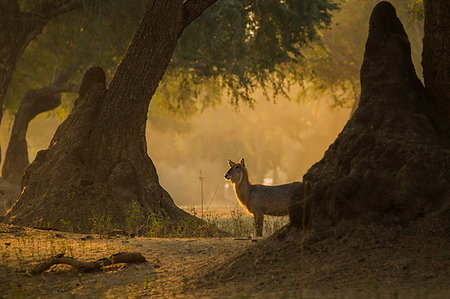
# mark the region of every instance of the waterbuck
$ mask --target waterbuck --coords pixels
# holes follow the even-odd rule
[[[236,196],[238,200],[254,217],[257,236],[262,236],[264,220],[264,215],[279,216],[284,216],[289,214],[289,204],[291,199],[294,195],[295,191],[302,186],[302,182],[295,182],[288,184],[273,186],[269,186],[257,184],[253,184],[249,181],[248,172],[243,157],[238,164],[228,160],[230,168],[225,175],[225,179],[230,180],[234,187]]]

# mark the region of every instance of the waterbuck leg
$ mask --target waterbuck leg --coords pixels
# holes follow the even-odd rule
[[[264,216],[265,215],[261,212],[256,212],[255,214],[254,212],[254,217],[256,229],[256,233],[258,237],[261,237],[263,232]]]

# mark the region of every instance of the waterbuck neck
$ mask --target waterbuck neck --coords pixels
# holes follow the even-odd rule
[[[247,171],[245,168],[245,171],[243,175],[241,180],[235,184],[234,184],[236,196],[243,204],[247,204],[249,200],[251,191],[251,184],[249,180]]]

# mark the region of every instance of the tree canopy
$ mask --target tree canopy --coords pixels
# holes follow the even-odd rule
[[[186,29],[181,36],[167,72],[156,97],[164,99],[164,107],[174,110],[184,110],[187,114],[192,107],[189,101],[202,94],[203,104],[208,105],[220,99],[219,92],[226,91],[233,95],[233,101],[237,104],[239,100],[252,101],[251,93],[258,87],[278,93],[285,93],[289,79],[300,74],[294,65],[304,62],[303,50],[308,43],[318,38],[318,30],[330,24],[333,11],[339,6],[331,0],[269,0],[259,1],[221,0],[216,3]],[[19,64],[6,101],[7,108],[14,111],[27,88],[35,88],[48,85],[55,69],[70,66],[73,70],[72,81],[79,82],[81,74],[89,65],[100,65],[106,70],[108,78],[111,77],[142,15],[145,0],[129,1],[112,0],[106,3],[101,1],[84,1],[84,8],[58,18],[45,27],[43,33],[30,45]]]
[[[221,0],[209,9],[183,32],[168,69],[152,102],[155,109],[176,112],[178,116],[191,114],[200,108],[216,104],[224,91],[232,95],[234,105],[242,100],[253,103],[254,99],[252,92],[261,87],[266,90],[267,95],[285,93],[292,84],[297,84],[303,80],[313,81],[312,87],[327,91],[334,95],[336,104],[349,106],[359,95],[359,67],[362,62],[362,51],[364,47],[365,30],[353,30],[357,28],[367,28],[367,16],[376,1],[362,2],[349,0],[338,4],[331,1],[253,1]],[[142,15],[145,0],[129,1],[110,0],[106,3],[101,1],[81,1],[83,8],[55,19],[46,26],[42,34],[30,44],[19,64],[10,86],[5,105],[11,111],[16,111],[26,90],[49,85],[55,73],[66,67],[72,67],[71,83],[78,84],[84,70],[91,65],[100,65],[107,71],[107,78],[111,77]],[[420,0],[398,0],[393,2],[398,8],[399,13],[411,26],[406,27],[412,43],[413,60],[420,69],[422,29],[417,20],[412,20],[409,11],[420,16],[423,6]],[[31,1],[23,1],[23,10],[31,6]],[[345,9],[340,12],[337,4]]]

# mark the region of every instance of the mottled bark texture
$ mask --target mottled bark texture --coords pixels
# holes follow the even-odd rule
[[[15,70],[17,62],[30,42],[40,33],[45,25],[53,18],[57,16],[80,7],[81,3],[75,0],[47,1],[41,1],[35,4],[34,9],[26,12],[21,11],[17,0],[1,0],[0,3],[0,124],[2,119],[4,99],[6,95],[10,81]]]
[[[61,104],[61,93],[70,90],[65,85],[68,79],[67,72],[63,71],[50,86],[39,89],[30,90],[25,95],[21,102],[17,113],[15,117],[10,139],[6,153],[2,171],[3,178],[9,182],[16,185],[20,185],[25,169],[29,165],[28,154],[28,149],[26,137],[28,126],[30,121],[39,114],[53,109],[57,107]]]
[[[425,97],[425,89],[416,75],[411,59],[409,41],[401,23],[397,17],[393,6],[387,2],[381,2],[374,8],[370,20],[369,34],[365,49],[364,60],[361,70],[361,97],[359,106],[338,137],[326,152],[322,160],[315,164],[304,176],[305,190],[305,198],[299,194],[290,209],[291,222],[296,226],[302,227],[302,205],[306,201],[306,212],[311,228],[328,230],[342,220],[353,221],[366,224],[373,223],[389,226],[406,225],[432,215],[431,219],[441,219],[440,228],[449,229],[450,209],[450,151],[434,120],[438,112],[433,101]]]
[[[446,0],[424,0],[425,20],[424,28],[425,34],[423,42],[423,72],[426,89],[427,98],[436,103],[436,105],[441,113],[437,119],[438,124],[441,132],[449,137],[450,135],[450,1]]]
[[[142,20],[125,55],[122,60],[108,89],[98,78],[104,78],[101,68],[91,68],[84,77],[94,79],[84,80],[78,98],[70,115],[58,128],[47,150],[39,152],[35,160],[26,170],[22,183],[22,194],[7,216],[12,224],[34,225],[38,222],[48,224],[53,227],[63,229],[62,220],[69,223],[78,231],[86,232],[92,230],[92,216],[107,216],[115,228],[126,229],[126,219],[133,202],[137,203],[143,215],[156,214],[171,220],[175,225],[188,220],[194,230],[205,223],[177,208],[170,196],[160,185],[155,168],[147,153],[147,146],[145,138],[145,127],[149,103],[166,69],[176,45],[177,40],[184,28],[188,24],[214,1],[192,0],[184,3],[180,0],[150,1]]]

